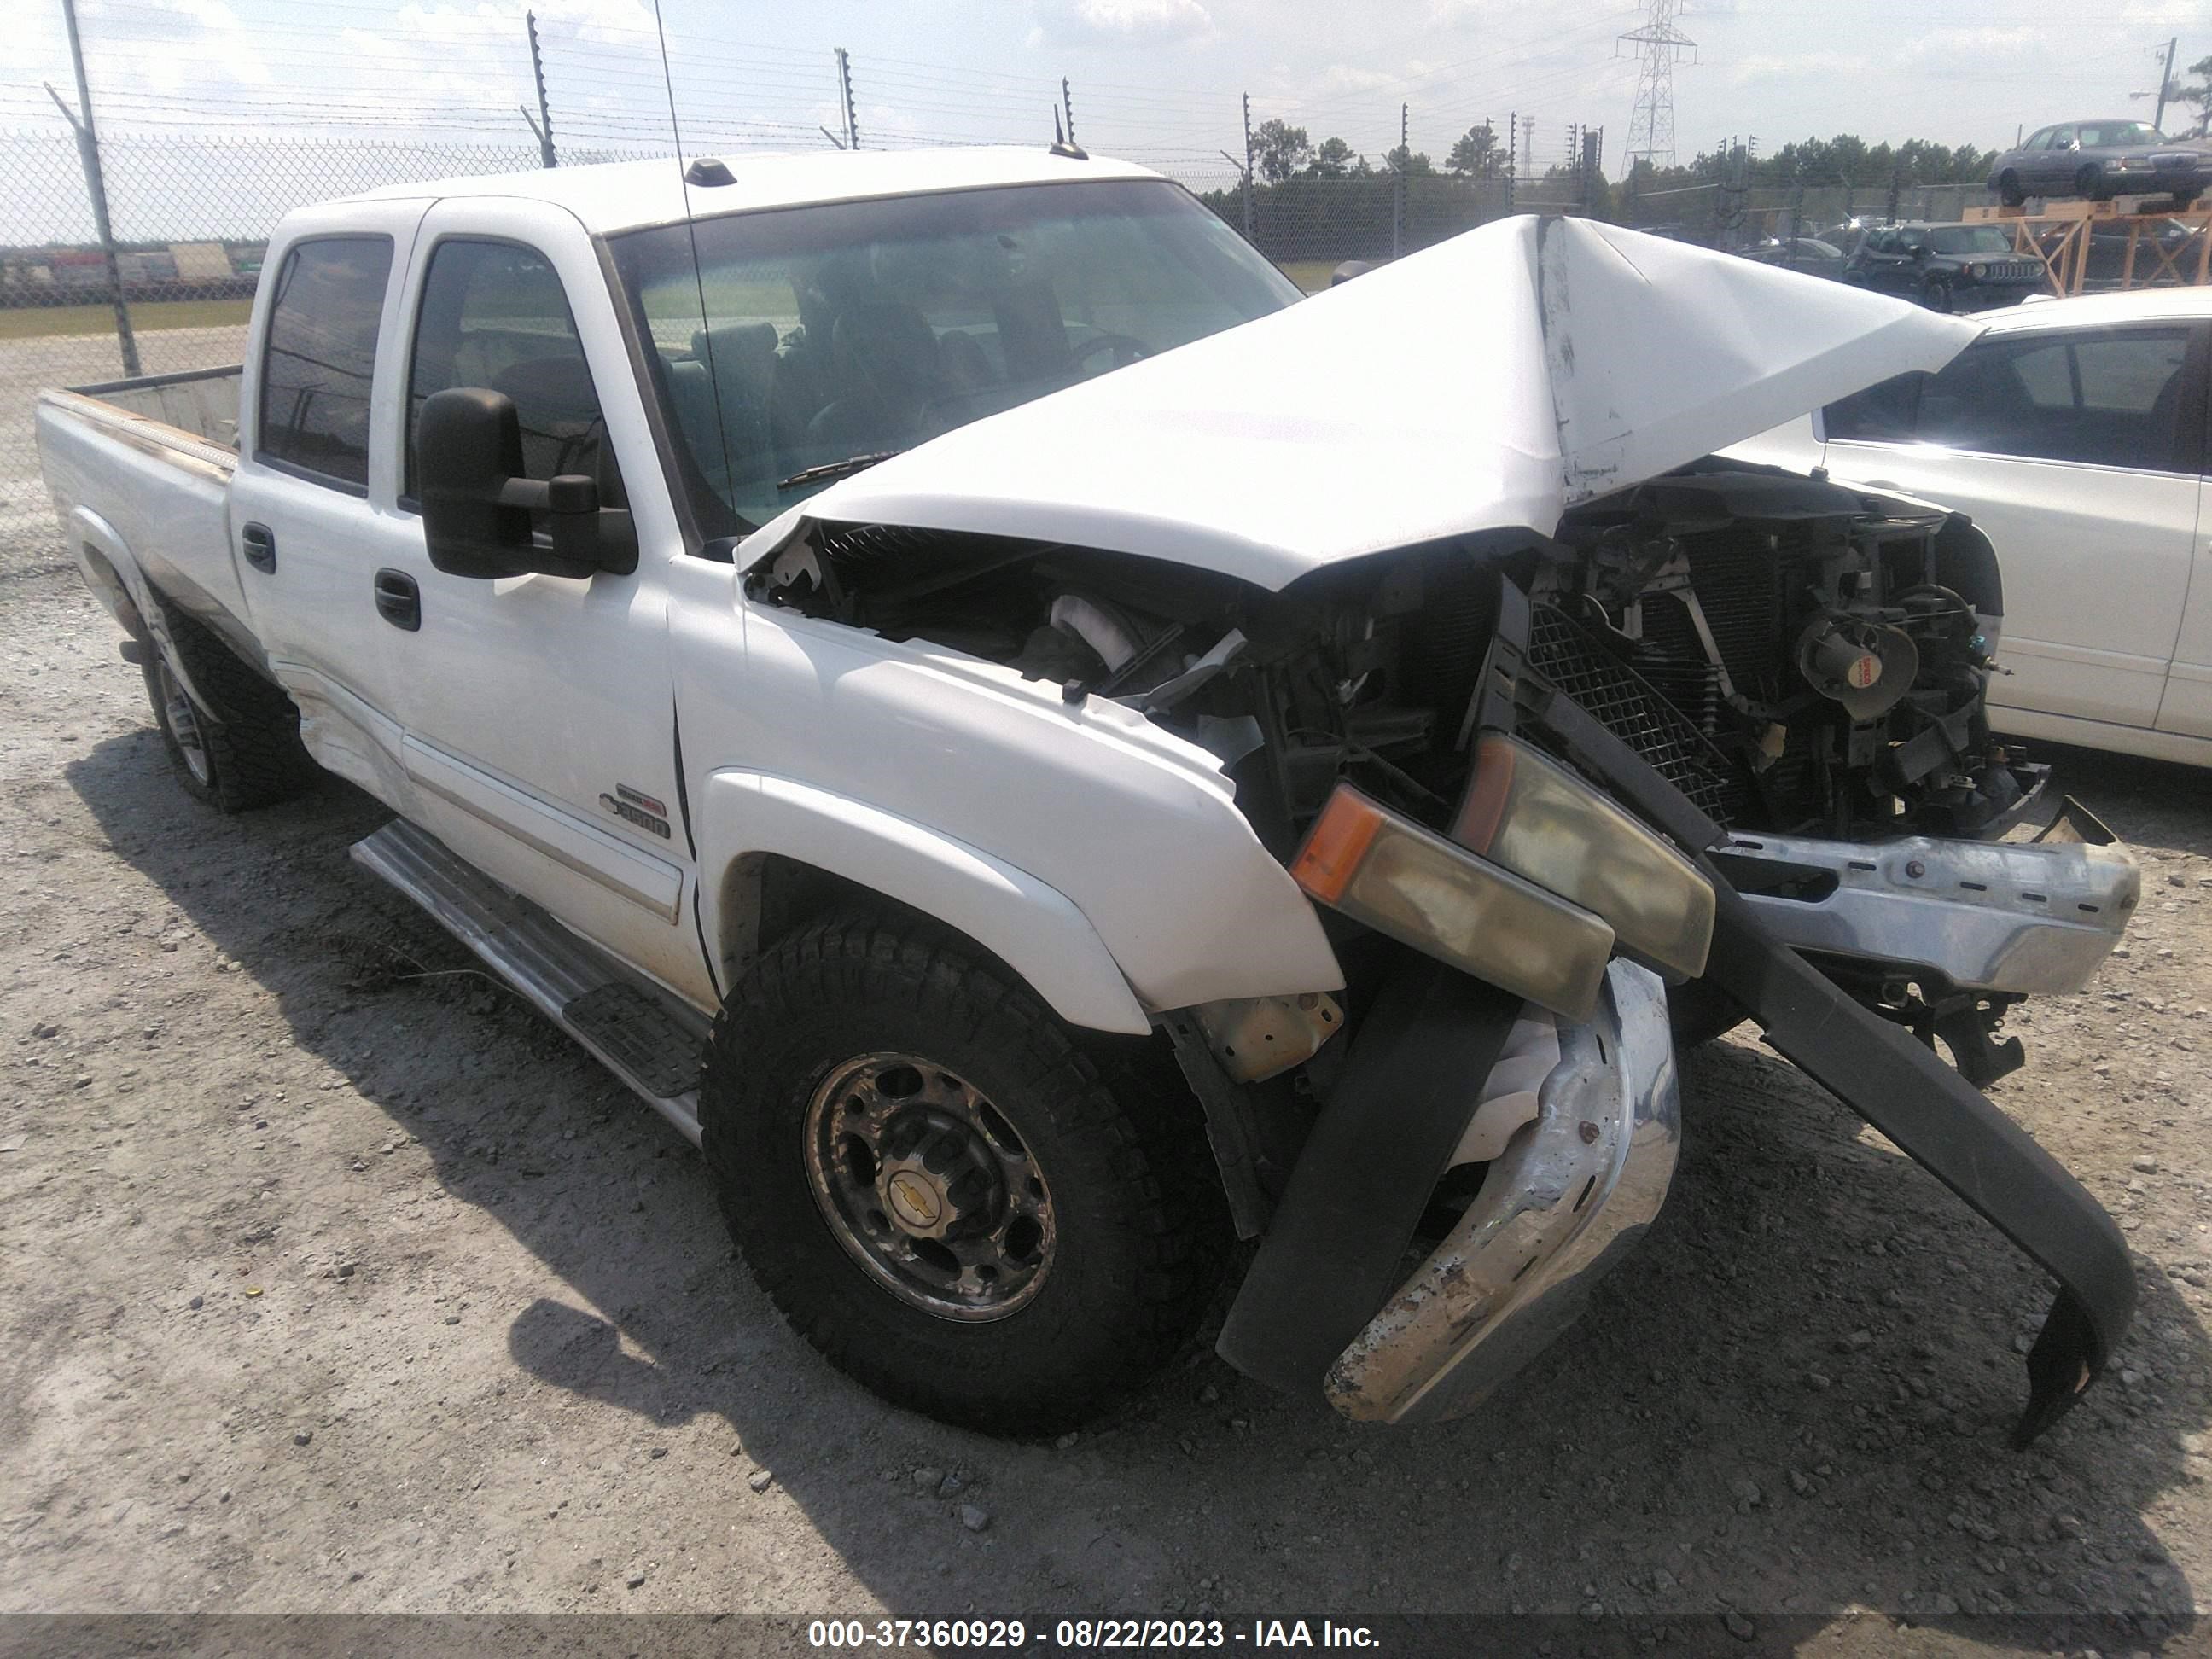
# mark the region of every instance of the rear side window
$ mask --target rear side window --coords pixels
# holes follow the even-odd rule
[[[1826,408],[1823,429],[1830,440],[1931,443],[1989,454],[2152,470],[2174,469],[2180,446],[2183,390],[2189,343],[2187,330],[2177,327],[2086,331],[2058,337],[1993,338],[1977,343],[1938,374],[1902,375]]]
[[[436,246],[425,278],[410,364],[407,431],[406,495],[415,497],[418,464],[416,434],[423,403],[435,392],[458,387],[484,388],[504,394],[515,403],[521,428],[525,477],[543,481],[565,473],[593,476],[610,506],[623,499],[606,445],[601,409],[576,326],[557,274],[541,253],[508,242],[452,240]]]
[[[257,458],[354,493],[365,493],[368,477],[370,392],[380,325],[393,252],[389,237],[325,238],[300,244],[288,253],[277,277],[264,351]]]

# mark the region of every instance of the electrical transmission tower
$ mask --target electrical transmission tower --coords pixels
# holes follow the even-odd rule
[[[1639,28],[1617,36],[1616,56],[1622,44],[1632,45],[1640,61],[1636,98],[1625,153],[1631,171],[1640,160],[1656,167],[1672,167],[1675,159],[1673,89],[1673,69],[1686,50],[1694,58],[1696,43],[1674,26],[1680,0],[1646,0],[1645,21]]]

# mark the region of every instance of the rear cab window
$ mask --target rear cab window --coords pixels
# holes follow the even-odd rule
[[[387,235],[319,237],[295,245],[278,271],[263,348],[255,460],[355,495],[368,492],[371,384],[394,246]]]

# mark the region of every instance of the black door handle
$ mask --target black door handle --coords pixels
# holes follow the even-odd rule
[[[415,578],[401,571],[387,568],[377,571],[374,580],[375,604],[380,615],[391,624],[405,631],[419,631],[422,619],[419,590]]]
[[[243,555],[247,562],[260,571],[273,574],[276,567],[276,538],[267,526],[258,523],[248,523],[242,526],[240,536]]]

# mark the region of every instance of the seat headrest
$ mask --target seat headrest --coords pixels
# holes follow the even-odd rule
[[[691,348],[695,359],[710,363],[718,373],[767,373],[772,368],[779,338],[775,325],[765,320],[721,325],[693,331]]]

